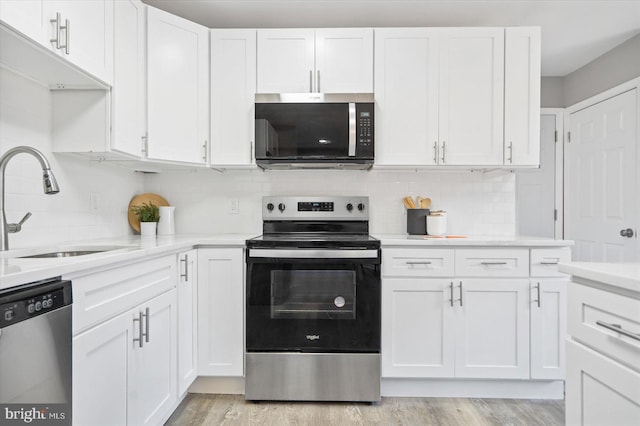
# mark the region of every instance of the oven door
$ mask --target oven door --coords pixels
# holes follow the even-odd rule
[[[380,349],[380,257],[378,249],[248,249],[247,255],[246,352],[292,351],[297,352],[365,352],[378,353]]]

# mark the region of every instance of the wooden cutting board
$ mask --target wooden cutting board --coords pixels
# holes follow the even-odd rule
[[[151,193],[145,193],[138,195],[134,196],[130,202],[128,208],[128,220],[130,225],[136,232],[140,232],[140,222],[138,216],[134,214],[131,210],[132,207],[141,205],[145,203],[151,203],[159,207],[162,206],[169,206],[169,204],[165,198],[157,194]]]

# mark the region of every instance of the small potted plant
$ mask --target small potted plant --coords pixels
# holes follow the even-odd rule
[[[159,208],[151,202],[145,202],[140,205],[131,207],[131,211],[140,219],[140,229],[142,237],[155,237],[156,234],[157,224],[159,220]]]

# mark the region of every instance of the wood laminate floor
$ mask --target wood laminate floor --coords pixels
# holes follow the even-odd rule
[[[448,425],[453,426],[474,425],[564,425],[564,401],[560,400],[473,399],[457,398],[383,398],[381,403],[371,405],[355,403],[246,402],[243,395],[189,394],[176,410],[165,425],[172,426],[195,425],[305,425],[313,426],[336,425]]]

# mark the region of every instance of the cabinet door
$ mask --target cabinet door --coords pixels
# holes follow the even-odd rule
[[[530,373],[532,379],[557,380],[565,380],[565,344],[567,324],[566,315],[566,289],[568,280],[553,280],[546,279],[531,282],[531,313],[530,317],[531,343],[530,353],[531,359]]]
[[[179,266],[178,295],[178,384],[178,395],[182,395],[188,388],[197,376],[197,302],[198,298],[197,287],[198,270],[197,269],[197,258],[198,254],[197,250],[192,250],[178,255]]]
[[[33,40],[48,47],[52,46],[47,37],[49,34],[48,28],[50,27],[49,17],[44,15],[45,4],[45,0],[2,0],[0,3],[0,19]]]
[[[244,275],[243,248],[226,248],[224,249],[198,249],[198,327],[199,375],[210,376],[234,376],[239,377],[243,376],[244,351]]]
[[[454,308],[451,303],[451,282],[446,280],[426,279],[384,279],[382,285],[382,377],[454,377],[454,346],[455,342],[454,317]]]
[[[456,305],[459,309],[456,318],[456,377],[469,378],[492,378],[497,379],[516,378],[529,379],[529,281],[525,279],[470,279],[457,282]]]
[[[68,28],[60,31],[60,36],[68,48],[54,49],[60,54],[83,69],[109,84],[113,84],[113,64],[114,0],[76,1],[71,0],[63,1],[57,0],[55,1],[45,1],[45,12],[44,17],[45,25],[52,19],[56,19],[56,13],[60,13],[61,19],[61,25],[65,25],[68,19]],[[55,25],[51,25],[50,38],[55,38]]]
[[[376,165],[437,165],[438,153],[438,37],[440,31],[433,29],[375,29],[375,96],[376,100],[375,155]]]
[[[147,158],[187,163],[206,164],[209,128],[208,123],[209,118],[208,105],[209,94],[208,55],[208,29],[202,26],[157,9],[148,6],[147,11],[147,84],[148,143]]]
[[[323,93],[373,93],[373,29],[361,28],[351,28],[347,29],[329,29],[315,30],[315,91]]]
[[[314,44],[314,29],[270,29],[257,31],[257,93],[301,93],[314,92],[315,49]]]
[[[123,0],[115,2],[114,10],[116,26],[114,37],[114,86],[111,91],[113,104],[112,141],[112,149],[128,154],[140,157],[142,153],[143,139],[145,132],[144,114],[145,96],[144,86],[145,78],[144,59],[144,42],[145,38],[144,23],[144,6],[139,0]]]
[[[254,125],[254,104],[256,89],[256,30],[211,30],[211,148],[210,161],[212,165],[249,165],[254,163],[253,155]]]
[[[177,344],[176,339],[177,309],[176,291],[172,290],[145,303],[130,313],[130,319],[139,318],[144,315],[140,322],[135,322],[134,336],[143,338],[142,348],[138,343],[131,345],[131,363],[129,367],[129,375],[128,424],[137,425],[153,425],[162,424],[169,416],[174,404],[177,399],[176,392],[177,387],[176,354]],[[144,339],[140,332],[144,333]]]
[[[500,28],[458,28],[443,31],[440,48],[439,134],[440,138],[440,163],[450,165],[503,165],[503,159],[504,29]]]
[[[540,66],[541,56],[540,27],[515,27],[505,29],[505,71],[504,140],[505,146],[504,164],[539,166],[540,162]]]
[[[73,424],[82,425],[127,425],[128,389],[128,368],[130,364],[130,349],[134,343],[133,323],[130,321],[131,313],[124,313],[89,330],[73,338]]]
[[[640,374],[621,365],[607,357],[571,340],[567,340],[567,347],[566,418],[566,425],[635,425],[640,424]]]

